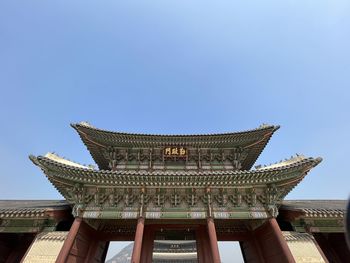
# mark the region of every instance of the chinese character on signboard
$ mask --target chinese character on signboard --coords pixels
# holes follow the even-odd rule
[[[177,147],[169,146],[164,148],[163,153],[165,157],[186,157],[187,153],[187,149],[183,147]]]

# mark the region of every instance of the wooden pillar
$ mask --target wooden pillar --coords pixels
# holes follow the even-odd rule
[[[144,219],[145,218],[141,217],[138,219],[137,226],[135,236],[134,245],[132,254],[131,263],[140,263],[141,254],[142,244],[143,235],[144,229]]]
[[[90,243],[88,252],[87,254],[87,258],[86,256],[85,261],[84,263],[88,263],[90,259],[94,258],[95,256],[96,251],[99,244],[99,241],[98,240],[94,240]]]
[[[81,218],[75,218],[75,219],[71,227],[66,239],[58,256],[56,262],[58,263],[62,262],[62,263],[67,261],[69,255],[75,239],[78,233],[81,226],[82,220]]]
[[[154,246],[154,242],[155,232],[154,228],[152,226],[146,225],[144,231],[143,239],[142,243],[141,256],[141,262],[144,263],[152,263],[152,258]]]
[[[346,240],[345,233],[313,233],[313,235],[318,245],[329,262],[336,262],[334,263],[343,262],[347,262],[350,257],[350,250],[348,249]]]
[[[247,239],[242,241],[240,241],[240,246],[243,258],[245,263],[252,263],[250,262],[259,263],[266,263],[258,241],[252,232],[248,232],[247,235]]]
[[[215,263],[219,263],[221,262],[219,252],[217,240],[217,238],[214,221],[212,217],[208,217],[210,218],[207,218],[207,225],[209,238],[210,244],[210,248],[212,253],[213,261]]]
[[[213,261],[212,256],[207,227],[204,225],[200,225],[196,231],[196,237],[197,243],[196,241],[198,263],[212,263]]]
[[[295,262],[294,258],[292,254],[284,237],[283,236],[279,226],[275,218],[270,218],[267,223],[275,235],[275,236],[282,251],[289,263],[290,262]]]
[[[265,262],[274,263],[295,263],[294,257],[291,252],[275,218],[271,218],[260,227],[254,231],[254,235],[263,256]]]
[[[322,257],[325,263],[329,263],[329,261],[321,248],[318,243],[316,239],[313,237],[315,242],[314,243]],[[312,236],[312,234],[308,234],[311,236]]]
[[[204,248],[205,262],[206,263],[211,263],[213,262],[213,258],[212,254],[211,249],[209,238],[208,232],[206,229],[204,237],[205,235],[205,237],[203,241]]]
[[[196,237],[196,247],[198,263],[205,263],[204,249],[203,238],[203,230],[199,227],[196,231],[195,235]]]
[[[206,226],[199,226],[197,230],[196,228],[196,243],[197,255],[198,263],[208,263],[212,262],[211,256],[211,252],[210,247],[208,240],[208,232]]]
[[[95,262],[105,262],[105,257],[106,257],[109,245],[109,241],[103,241],[96,239],[90,241],[89,249],[86,255],[84,263]]]

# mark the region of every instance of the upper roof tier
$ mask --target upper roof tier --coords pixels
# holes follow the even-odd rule
[[[71,125],[78,133],[97,164],[101,170],[110,170],[111,166],[108,152],[112,149],[147,149],[152,150],[157,149],[151,154],[156,155],[160,155],[163,153],[162,148],[168,146],[173,146],[186,147],[190,150],[203,150],[205,154],[207,149],[228,149],[239,149],[240,153],[240,161],[239,170],[249,170],[255,162],[273,134],[280,126],[263,125],[255,129],[246,131],[231,133],[212,134],[202,135],[161,135],[139,134],[115,132],[98,129],[85,122],[80,123]]]

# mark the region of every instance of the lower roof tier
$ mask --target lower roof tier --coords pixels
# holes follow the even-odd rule
[[[42,169],[50,181],[68,201],[74,203],[73,215],[88,218],[136,218],[142,213],[148,218],[170,218],[174,219],[203,218],[211,214],[216,218],[229,218],[233,219],[240,218],[265,218],[277,216],[279,206],[286,195],[304,178],[308,171],[320,162],[322,158],[309,158],[298,156],[279,163],[249,171],[225,170],[130,170],[102,171],[79,165],[61,158],[55,155],[50,154],[46,156],[30,157],[32,161]]]
[[[226,170],[214,170],[210,169],[204,170],[181,170],[177,169],[173,170],[128,169],[112,171],[106,170],[96,170],[90,167],[80,165],[57,156],[53,154],[48,154],[45,156],[29,156],[33,163],[40,167],[52,183],[59,182],[65,184],[74,184],[76,183],[99,186],[120,187],[198,187],[232,187],[277,184],[283,185],[296,182],[304,177],[308,171],[321,162],[322,158],[307,158],[303,156],[298,156],[282,162],[248,171]]]

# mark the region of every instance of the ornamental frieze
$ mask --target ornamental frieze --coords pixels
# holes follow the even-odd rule
[[[205,188],[192,189],[194,188],[178,189],[148,188],[143,189],[133,188],[122,189],[118,188],[85,187],[82,185],[74,185],[75,204],[73,211],[75,215],[82,215],[92,219],[95,215],[110,218],[114,211],[119,213],[132,212],[132,214],[138,213],[141,205],[145,213],[152,212],[162,212],[164,217],[171,217],[174,208],[180,213],[178,216],[184,212],[190,211],[193,213],[201,211],[207,211],[209,205],[214,213],[214,217],[221,218],[245,218],[260,218],[259,213],[265,217],[271,216],[276,217],[278,210],[278,203],[276,199],[268,198],[266,193],[275,192],[266,188],[236,188],[232,189],[220,188],[212,188],[209,194]],[[266,200],[275,201],[267,203]],[[123,213],[122,217],[128,216]],[[142,196],[142,206],[141,204],[141,195]]]

